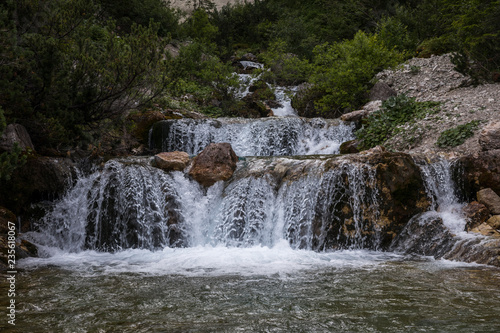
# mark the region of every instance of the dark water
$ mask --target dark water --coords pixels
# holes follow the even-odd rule
[[[500,328],[500,270],[484,266],[470,265],[362,251],[348,251],[329,255],[303,251],[295,257],[287,250],[277,250],[282,254],[271,259],[267,251],[250,252],[244,249],[236,253],[236,261],[226,264],[210,262],[191,253],[193,264],[180,269],[173,267],[175,261],[163,262],[158,258],[147,262],[143,259],[133,260],[133,251],[124,256],[110,255],[93,263],[91,254],[87,262],[73,258],[63,263],[53,260],[33,259],[25,265],[25,272],[18,273],[17,322],[16,328],[8,327],[3,319],[0,327],[7,332],[498,332]],[[207,258],[221,252],[208,250]],[[7,300],[2,296],[1,307],[5,309]],[[313,261],[309,265],[304,263],[307,256]],[[246,256],[248,263],[236,263]],[[149,265],[153,273],[144,273]],[[164,267],[160,270],[156,269],[161,262]],[[175,255],[187,255],[178,250]],[[228,253],[219,255],[225,260]],[[145,257],[148,252],[141,252],[140,256]]]

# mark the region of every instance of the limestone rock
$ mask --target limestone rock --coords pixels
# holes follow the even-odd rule
[[[494,215],[485,222],[493,228],[493,229],[500,230],[500,215]]]
[[[499,215],[500,213],[500,198],[492,189],[488,188],[479,191],[477,194],[478,201],[483,204],[490,210],[491,214],[495,215]]]
[[[479,143],[483,151],[498,149],[500,149],[500,121],[491,121],[488,125],[484,127],[479,136]]]
[[[379,110],[382,105],[382,101],[380,100],[373,100],[375,101],[371,101],[363,106],[362,109],[368,112],[369,113],[371,113]]]
[[[467,232],[468,231],[487,221],[489,217],[489,210],[485,205],[480,203],[475,200],[467,205],[462,209],[467,221],[466,228]]]
[[[500,233],[494,229],[489,225],[486,223],[484,223],[471,230],[472,232],[482,234],[480,235],[489,236],[493,236],[500,237]]]
[[[189,155],[185,152],[173,151],[175,152],[163,152],[155,155],[154,160],[154,165],[157,167],[166,171],[183,171],[189,163]]]
[[[463,178],[466,191],[472,194],[483,188],[490,188],[497,193],[500,193],[500,149],[497,149],[478,153],[478,154],[466,156],[460,159],[460,164],[463,171]]]
[[[359,121],[366,117],[369,113],[367,110],[359,110],[351,112],[342,115],[341,118],[341,120],[346,121]]]
[[[390,97],[392,96],[396,96],[397,92],[386,83],[381,81],[377,81],[370,91],[370,93],[369,97],[370,101],[375,101],[377,100],[384,101]]]
[[[192,167],[189,173],[190,176],[204,186],[208,187],[221,180],[226,180],[230,178],[234,172],[238,158],[229,143],[211,143],[194,159]]]
[[[19,124],[9,124],[5,129],[0,139],[0,151],[11,151],[16,143],[24,150],[28,148],[32,150],[35,150],[30,137],[25,127]]]
[[[359,143],[359,141],[357,140],[352,140],[342,143],[339,149],[340,150],[340,154],[349,154],[358,153],[359,151],[358,147]]]

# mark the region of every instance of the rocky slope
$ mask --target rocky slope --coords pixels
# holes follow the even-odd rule
[[[442,102],[441,112],[428,116],[415,124],[407,125],[405,129],[386,143],[386,147],[412,153],[445,153],[452,156],[468,155],[481,151],[478,141],[481,130],[494,120],[500,120],[500,83],[490,84],[483,84],[474,86],[469,78],[456,71],[449,54],[427,58],[413,58],[393,70],[387,70],[378,74],[376,79],[388,84],[399,94],[404,93],[411,97],[415,97],[419,101],[435,101]],[[473,137],[467,139],[465,143],[453,148],[441,148],[436,145],[437,140],[442,131],[479,119],[479,125]],[[411,135],[420,139],[410,144],[407,139]]]

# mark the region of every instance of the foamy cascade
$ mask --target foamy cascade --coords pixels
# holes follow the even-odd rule
[[[310,159],[305,161],[289,159],[279,160],[292,168],[296,166],[310,171],[296,180],[283,181],[266,174],[265,169],[270,162],[265,159],[252,158],[245,162],[240,162],[237,172],[239,176],[228,184],[218,183],[206,190],[180,172],[167,173],[159,169],[149,167],[147,159],[110,160],[102,169],[88,176],[81,176],[77,183],[44,219],[40,227],[44,244],[70,251],[89,249],[113,251],[129,248],[157,249],[167,247],[189,247],[201,245],[217,245],[247,247],[258,245],[272,247],[285,239],[292,248],[321,249],[326,246],[327,232],[342,235],[344,227],[334,209],[341,203],[348,205],[353,212],[354,230],[348,235],[338,236],[337,248],[363,248],[366,240],[362,235],[362,221],[367,217],[363,207],[371,207],[376,211],[376,191],[373,187],[374,171],[361,164],[346,165],[323,172],[325,160]],[[327,230],[333,221],[337,221],[338,230]]]
[[[352,125],[335,120],[330,120],[317,118],[313,119],[286,117],[288,118],[267,118],[258,120],[237,118],[221,118],[217,120],[197,120],[191,119],[167,120],[156,123],[153,127],[150,134],[150,148],[165,151],[184,151],[193,155],[200,153],[209,143],[226,142],[230,143],[238,156],[279,156],[329,154],[337,154],[341,143],[354,138]]]

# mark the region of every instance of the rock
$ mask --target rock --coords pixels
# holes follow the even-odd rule
[[[17,219],[16,215],[9,210],[4,207],[0,207],[0,234],[7,234],[9,230],[8,226],[8,222],[12,222],[16,223]]]
[[[500,215],[494,215],[485,222],[493,228],[493,229],[500,230]]]
[[[486,125],[480,133],[478,141],[483,151],[498,149],[500,149],[500,121],[492,121]]]
[[[5,129],[0,139],[0,151],[11,151],[16,143],[22,148],[22,150],[28,149],[35,150],[30,137],[25,127],[19,124],[9,124]]]
[[[20,240],[22,241],[16,243],[16,258],[20,258],[37,257],[38,255],[38,249],[35,245],[30,242],[26,240]]]
[[[459,159],[459,164],[463,174],[462,178],[464,182],[465,191],[472,196],[478,191],[483,188],[490,188],[497,193],[500,193],[500,149],[481,152],[474,155],[469,155]]]
[[[156,110],[151,110],[146,112],[136,113],[131,113],[128,117],[127,115],[127,120],[133,122],[133,128],[132,133],[138,141],[144,144],[148,144],[149,131],[153,124],[166,118],[160,111]]]
[[[490,215],[488,208],[484,205],[476,201],[473,201],[465,206],[463,209],[464,214],[467,222],[466,226],[466,230],[468,231],[487,221]]]
[[[56,200],[73,181],[75,168],[74,164],[69,158],[32,157],[27,160],[26,164],[14,171],[9,182],[0,182],[0,204],[11,209],[18,215],[22,212],[27,210],[31,204],[44,200]]]
[[[154,165],[157,167],[166,171],[183,171],[189,163],[189,155],[185,152],[173,151],[175,152],[163,152],[158,154],[154,156]]]
[[[358,153],[359,151],[358,146],[360,142],[357,140],[351,140],[343,143],[341,145],[339,149],[340,150],[340,154],[349,154]]]
[[[368,112],[369,113],[371,113],[379,110],[382,105],[382,101],[380,100],[373,100],[375,101],[371,101],[363,106],[362,109]]]
[[[482,235],[487,236],[491,236],[500,237],[500,233],[494,229],[489,225],[486,223],[482,223],[482,224],[475,228],[471,230],[472,232],[481,234]]]
[[[381,81],[377,81],[370,91],[369,100],[372,101],[378,101],[376,100],[384,101],[390,97],[392,96],[396,96],[397,92],[386,83]]]
[[[367,110],[358,110],[356,111],[350,112],[342,115],[340,118],[344,121],[351,121],[356,122],[361,120],[366,117],[369,113]]]
[[[450,233],[449,229],[444,226],[442,218],[432,213],[425,213],[414,216],[402,231],[394,240],[390,247],[390,251],[394,251],[429,256],[433,256],[436,258],[440,258],[447,254],[453,247],[456,242],[453,235]]]
[[[500,213],[500,198],[492,189],[488,188],[480,190],[477,194],[477,197],[478,201],[486,206],[489,210],[491,214],[495,215],[499,215]]]
[[[244,54],[241,58],[241,60],[246,61],[256,62],[258,61],[257,56],[253,55],[255,54],[249,53]]]
[[[211,143],[194,159],[193,164],[189,173],[190,176],[202,185],[208,187],[221,180],[227,180],[233,175],[238,158],[229,143]]]

